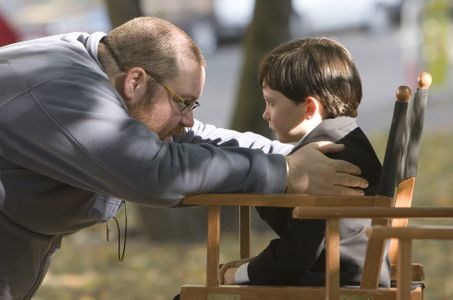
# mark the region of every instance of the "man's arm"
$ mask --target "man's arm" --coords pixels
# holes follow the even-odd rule
[[[324,153],[332,153],[341,151],[345,148],[343,146],[325,142],[320,142],[312,145],[308,145],[293,153],[287,157],[287,179],[286,188],[287,192],[319,194],[363,194],[362,189],[367,187],[366,181],[355,175],[360,175],[360,169],[354,165],[345,161],[331,159],[325,156]],[[243,133],[227,129],[217,128],[212,125],[204,124],[199,121],[195,121],[194,127],[187,130],[187,134],[175,138],[175,142],[186,143],[206,143],[218,146],[233,146],[259,149],[267,153],[277,153],[287,155],[291,150],[294,145],[284,144],[278,141],[270,140],[260,135],[249,132]]]
[[[174,141],[178,143],[205,144],[209,144],[222,147],[241,147],[246,148],[259,149],[266,153],[274,153],[286,155],[292,150],[293,146],[294,145],[282,143],[276,140],[271,140],[261,135],[250,132],[240,132],[228,129],[218,128],[212,125],[203,123],[198,120],[194,120],[194,127],[186,129],[186,133],[182,135],[174,137]]]

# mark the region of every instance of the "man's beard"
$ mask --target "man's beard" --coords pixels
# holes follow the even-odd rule
[[[179,125],[174,128],[169,132],[166,133],[165,136],[162,136],[162,128],[158,127],[164,123],[165,123],[165,120],[161,120],[155,116],[152,120],[150,112],[153,110],[153,105],[149,101],[149,99],[143,99],[135,104],[128,107],[129,112],[130,116],[137,120],[141,122],[151,131],[157,134],[162,141],[172,141],[172,137],[182,135],[186,133],[185,127]]]

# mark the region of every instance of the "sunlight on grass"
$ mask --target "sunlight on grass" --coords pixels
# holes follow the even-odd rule
[[[128,238],[125,262],[117,262],[117,245],[114,236],[110,242],[105,242],[105,229],[102,224],[63,239],[62,250],[55,256],[53,265],[40,290],[34,299],[39,300],[108,300],[168,300],[178,293],[182,284],[204,284],[205,260],[206,247],[204,242],[195,243],[169,242],[155,242],[147,240],[141,235],[133,235]],[[451,153],[453,142],[449,134],[425,135],[421,148],[414,205],[453,205],[453,157]],[[453,288],[449,283],[453,281],[453,242],[425,241],[416,241],[414,247],[414,261],[422,263],[425,267],[426,279],[426,299],[453,299]],[[231,233],[222,236],[221,261],[237,259],[239,255],[237,236]],[[270,232],[253,233],[252,255],[264,248],[273,236]],[[385,140],[384,136],[376,136],[372,140],[381,159],[384,151]],[[131,232],[136,231],[138,226],[132,222]]]

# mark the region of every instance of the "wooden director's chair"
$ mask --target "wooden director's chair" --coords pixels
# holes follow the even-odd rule
[[[418,87],[412,102],[410,87],[400,86],[397,91],[397,96],[383,164],[382,176],[377,196],[322,196],[299,194],[206,194],[187,197],[183,203],[187,205],[208,205],[207,273],[205,286],[186,285],[182,287],[180,296],[182,300],[246,300],[269,299],[352,299],[356,300],[373,299],[423,299],[423,270],[421,265],[412,265],[410,256],[411,240],[415,238],[453,239],[453,229],[407,227],[407,218],[453,218],[453,207],[411,207],[418,157],[418,151],[423,123],[423,117],[428,95],[428,89],[431,83],[431,74],[421,73],[418,80]],[[240,218],[240,259],[250,257],[250,207],[259,206],[292,207],[294,218],[326,219],[326,287],[227,285],[219,285],[217,274],[219,263],[220,221],[220,206],[239,206]],[[340,287],[340,252],[339,221],[343,218],[372,218],[372,226],[368,229],[369,240],[362,279],[360,287]],[[385,288],[377,287],[386,245],[386,239],[395,238],[391,243],[389,250],[389,257],[396,274],[394,280],[397,287]]]

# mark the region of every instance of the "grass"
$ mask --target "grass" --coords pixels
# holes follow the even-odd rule
[[[109,243],[105,242],[105,230],[103,226],[99,225],[72,236],[66,238],[61,250],[54,259],[53,265],[42,286],[34,299],[39,300],[55,299],[62,300],[73,300],[77,299],[86,300],[141,300],[145,299],[156,300],[167,300],[179,293],[179,288],[185,283],[203,284],[205,280],[205,242],[191,243],[180,243],[176,241],[154,243],[142,237],[129,238],[125,260],[121,263],[117,259],[117,249],[116,240]],[[231,234],[222,237],[222,252],[221,261],[233,260],[238,257],[238,244],[237,237]],[[267,233],[261,233],[254,240],[254,251],[258,251],[258,247],[263,247],[273,234]]]
[[[205,242],[185,243],[176,241],[168,242],[152,242],[139,235],[128,238],[126,257],[124,262],[117,262],[117,245],[114,236],[111,242],[105,242],[105,226],[98,225],[64,239],[61,251],[56,255],[50,270],[43,284],[34,299],[39,300],[118,300],[169,300],[179,292],[179,287],[185,283],[203,284],[205,267]],[[416,189],[414,199],[414,205],[453,205],[453,158],[451,154],[453,147],[452,134],[440,133],[438,134],[425,134],[421,147]],[[416,241],[413,248],[414,261],[422,263],[425,267],[427,289],[424,299],[453,299],[453,288],[449,283],[453,281],[453,242],[433,241]],[[239,257],[237,235],[227,234],[222,237],[222,248],[221,261],[227,261]],[[273,236],[270,232],[258,232],[253,235],[252,253],[256,253],[266,245]],[[381,158],[384,151],[385,139],[381,136],[374,136],[372,142]],[[138,229],[139,225],[133,220],[130,231]]]

